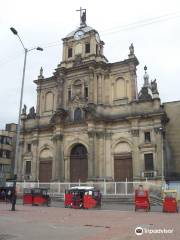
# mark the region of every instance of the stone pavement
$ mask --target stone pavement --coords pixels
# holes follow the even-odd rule
[[[67,209],[59,207],[44,207],[16,205],[17,211],[14,212],[10,211],[11,206],[10,204],[0,203],[0,240],[57,240],[120,240],[145,239],[159,240],[163,239],[172,240],[180,240],[180,213],[170,214],[159,212],[135,212],[132,210],[121,210],[117,209],[109,210],[83,210]],[[135,235],[135,227],[142,226],[144,233],[140,236]],[[160,232],[165,231],[170,233],[145,233],[145,231],[151,232],[156,230]]]

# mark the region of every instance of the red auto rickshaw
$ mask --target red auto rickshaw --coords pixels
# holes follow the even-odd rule
[[[164,190],[163,193],[163,212],[178,213],[179,209],[178,204],[178,195],[176,190],[174,189],[167,189],[169,190]]]
[[[51,199],[48,193],[48,189],[44,188],[36,188],[32,189],[32,205],[36,206],[41,205],[45,205],[50,206],[51,200]]]
[[[31,204],[32,205],[33,204],[33,200],[32,189],[30,188],[24,188],[23,197],[23,204]]]
[[[139,209],[143,209],[147,211],[150,211],[150,207],[149,194],[147,190],[144,190],[142,186],[140,185],[138,189],[136,190],[135,191],[135,211]]]
[[[101,195],[100,191],[92,187],[76,186],[78,187],[73,187],[69,189],[65,190],[65,198],[64,205],[67,209],[67,207],[76,209],[78,208],[82,208],[86,209],[95,208],[101,207]]]

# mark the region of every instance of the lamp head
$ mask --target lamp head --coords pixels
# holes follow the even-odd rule
[[[14,33],[12,34],[18,35],[18,33],[16,29],[12,27],[9,29]]]
[[[43,48],[39,47],[37,47],[36,50],[43,51]]]

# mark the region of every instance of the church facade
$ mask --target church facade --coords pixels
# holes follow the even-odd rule
[[[164,141],[163,134],[167,120],[165,111],[161,104],[157,87],[156,80],[150,82],[145,66],[144,85],[138,94],[136,68],[139,63],[135,55],[133,44],[129,48],[129,53],[124,61],[109,63],[103,52],[104,44],[97,31],[86,24],[86,12],[82,10],[80,27],[67,35],[63,40],[63,53],[62,60],[51,77],[47,78],[43,76],[42,67],[38,79],[34,81],[37,86],[37,103],[36,110],[32,107],[28,115],[25,107],[22,111],[21,122],[20,157],[17,164],[19,180],[28,180],[46,182],[54,181],[71,182],[100,180],[119,181],[130,181],[148,178],[156,180],[164,177],[165,168],[164,159]]]

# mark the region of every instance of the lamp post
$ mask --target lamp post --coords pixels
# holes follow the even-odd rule
[[[24,45],[19,35],[18,34],[17,30],[15,28],[11,27],[10,29],[14,35],[16,35],[19,39],[24,50],[24,60],[23,71],[21,87],[20,101],[19,106],[18,124],[17,127],[16,144],[15,155],[15,159],[14,174],[17,174],[17,162],[19,158],[19,148],[20,132],[20,124],[21,118],[22,102],[23,98],[24,84],[25,75],[26,65],[27,53],[33,50],[43,51],[43,48],[39,47],[36,47],[31,49],[27,49]]]

